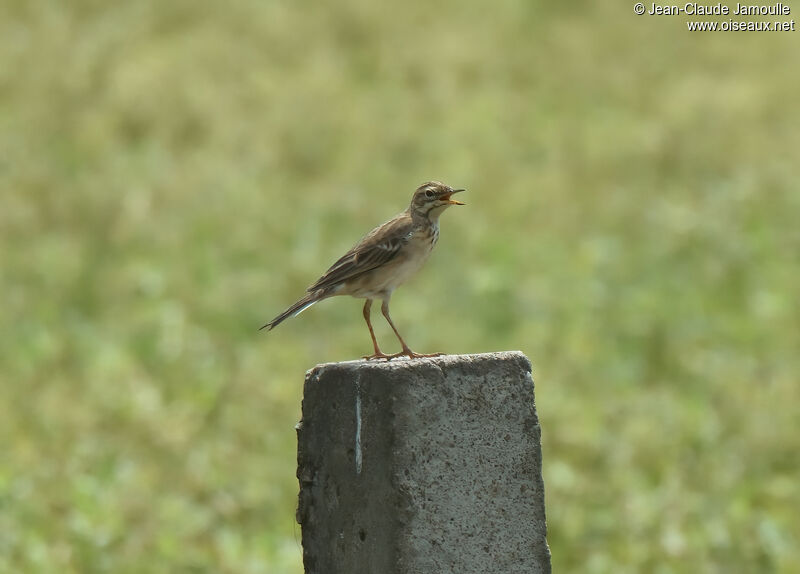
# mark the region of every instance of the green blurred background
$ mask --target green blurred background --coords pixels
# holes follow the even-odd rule
[[[0,25],[0,445],[0,571],[12,573],[172,572],[300,573],[301,555],[295,509],[295,439],[304,371],[317,363],[355,358],[372,350],[356,299],[329,300],[268,334],[255,329],[289,303],[365,231],[405,208],[415,187],[429,178],[468,188],[467,205],[443,215],[441,241],[426,270],[393,297],[393,317],[415,350],[462,353],[521,348],[532,359],[543,432],[549,538],[556,572],[800,572],[800,389],[800,309],[800,193],[799,33],[689,33],[681,17],[634,16],[631,3],[444,0],[390,5],[368,1],[133,2],[2,0]],[[386,351],[398,346],[383,320],[375,321]]]

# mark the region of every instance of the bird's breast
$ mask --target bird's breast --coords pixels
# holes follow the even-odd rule
[[[350,294],[357,297],[378,298],[390,293],[398,286],[412,277],[425,263],[438,239],[439,230],[437,225],[415,230],[407,243],[403,246],[395,257],[387,263],[368,272],[348,283],[347,290]]]

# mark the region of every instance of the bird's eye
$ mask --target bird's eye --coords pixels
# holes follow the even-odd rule
[[[431,189],[427,190],[425,194],[427,196],[425,197],[432,198],[434,195],[434,193]]]

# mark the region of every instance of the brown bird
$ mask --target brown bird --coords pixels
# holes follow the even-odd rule
[[[327,270],[325,274],[307,289],[307,294],[283,312],[260,328],[272,329],[288,318],[297,315],[317,302],[333,296],[346,295],[367,299],[363,308],[363,315],[368,327],[374,348],[374,354],[363,358],[368,359],[391,359],[402,355],[411,358],[437,356],[441,353],[425,355],[413,352],[400,335],[389,314],[389,301],[394,290],[417,272],[426,261],[438,239],[439,231],[438,219],[442,212],[452,205],[465,205],[458,201],[451,199],[452,195],[465,190],[452,188],[439,182],[431,181],[422,185],[415,191],[408,209],[371,231]],[[371,324],[370,313],[372,302],[376,299],[382,300],[381,311],[402,345],[402,352],[390,355],[383,353],[380,349]]]

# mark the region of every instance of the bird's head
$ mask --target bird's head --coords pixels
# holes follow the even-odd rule
[[[439,182],[431,181],[420,186],[415,192],[409,209],[412,215],[424,217],[432,221],[436,221],[441,213],[447,208],[452,205],[464,205],[464,203],[451,199],[452,195],[466,190],[462,189],[456,189]]]

